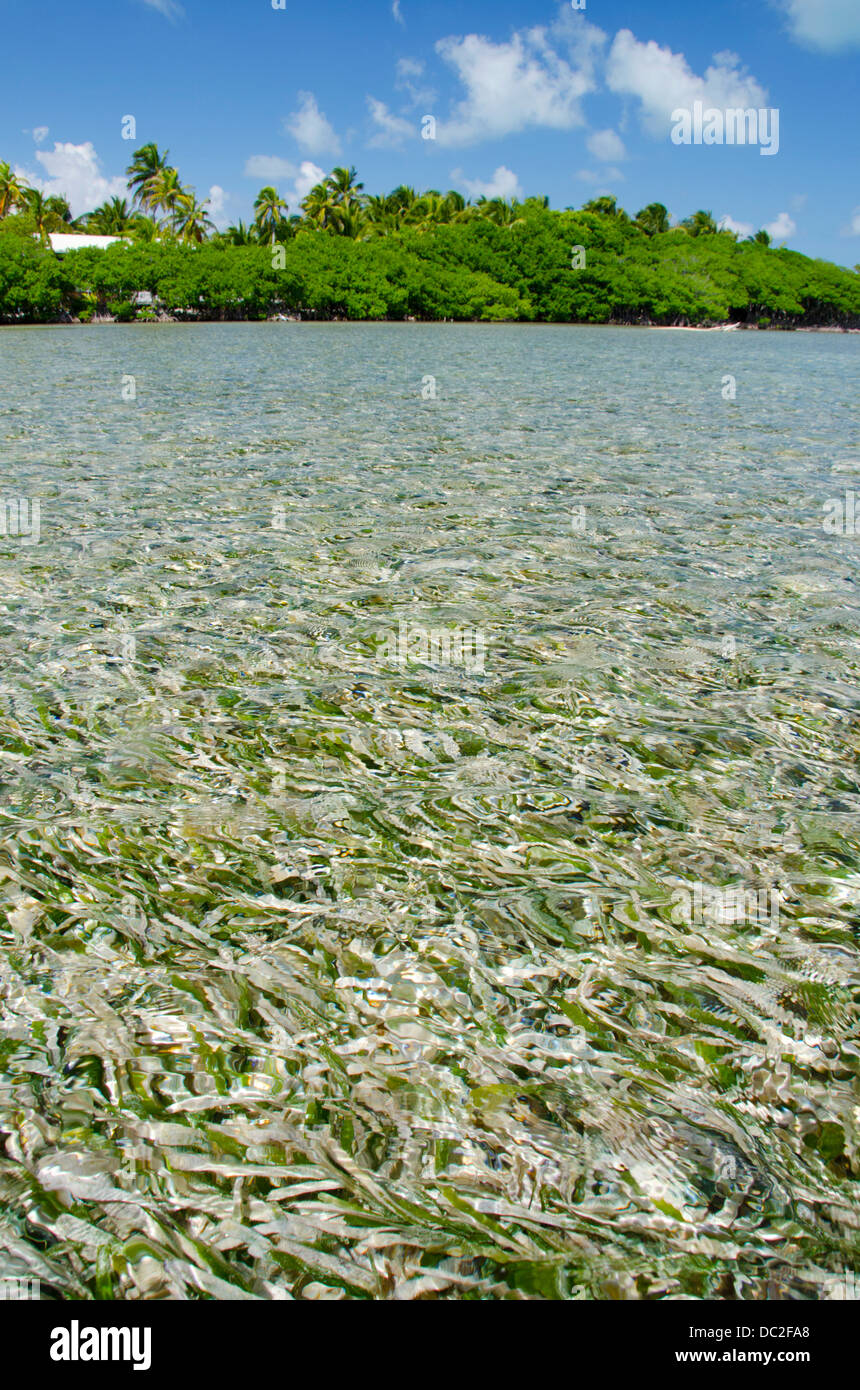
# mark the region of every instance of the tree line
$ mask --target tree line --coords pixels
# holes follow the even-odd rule
[[[208,208],[169,163],[169,153],[150,143],[135,152],[127,172],[128,198],[115,198],[73,220],[67,201],[27,187],[8,165],[0,161],[0,320],[24,323],[110,314],[119,319],[156,317],[155,310],[136,308],[134,293],[147,289],[169,315],[199,319],[260,319],[279,312],[314,318],[438,318],[564,322],[709,323],[730,319],[762,326],[860,325],[860,274],[771,245],[765,230],[743,241],[701,209],[673,227],[666,206],[655,201],[631,216],[610,196],[593,199],[578,209],[552,210],[548,198],[466,200],[461,193],[398,187],[387,195],[367,196],[354,168],[336,168],[305,196],[294,215],[273,186],[262,187],[254,203],[254,222],[215,230]],[[48,248],[53,231],[84,231],[123,238],[105,251],[75,250],[59,261]]]

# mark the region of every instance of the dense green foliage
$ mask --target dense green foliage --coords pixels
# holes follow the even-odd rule
[[[154,145],[136,152],[128,173],[134,208],[118,198],[70,225],[126,237],[107,250],[72,251],[60,264],[44,243],[53,224],[69,230],[68,208],[16,184],[10,170],[0,184],[0,320],[18,322],[110,314],[124,322],[136,316],[132,303],[136,291],[149,291],[166,314],[193,319],[260,319],[279,312],[314,318],[380,319],[535,320],[552,322],[713,323],[729,320],[762,325],[860,325],[860,274],[771,245],[765,231],[742,243],[701,209],[674,228],[662,203],[651,203],[632,219],[607,196],[576,210],[552,211],[545,199],[466,201],[460,194],[399,188],[385,197],[366,197],[352,170],[337,169],[304,199],[302,217],[292,216],[274,188],[263,188],[255,201],[255,223],[212,234],[206,213]]]
[[[69,299],[73,286],[69,270],[50,252],[43,249],[32,237],[0,224],[0,319],[38,323],[56,320]]]

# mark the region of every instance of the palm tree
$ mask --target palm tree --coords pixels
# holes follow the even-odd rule
[[[400,217],[401,221],[408,217],[418,200],[415,190],[411,186],[400,185],[388,196],[388,202],[392,210]]]
[[[631,219],[625,210],[617,204],[617,197],[610,195],[602,195],[586,203],[582,208],[583,212],[600,215],[617,219],[619,223],[629,224]]]
[[[518,213],[518,206],[515,202],[507,203],[504,199],[499,197],[488,199],[483,195],[478,200],[477,206],[478,214],[496,225],[509,228],[525,221]]]
[[[23,204],[25,200],[26,185],[13,171],[8,163],[0,161],[0,218],[6,217],[14,208]]]
[[[365,216],[365,226],[375,233],[383,235],[396,229],[398,222],[395,212],[389,205],[389,199],[385,196],[372,195],[367,199],[364,210]]]
[[[67,198],[57,195],[51,195],[46,200],[46,207],[52,219],[57,224],[48,230],[60,230],[62,226],[70,226],[72,222],[72,214]]]
[[[651,203],[636,214],[635,222],[645,234],[650,236],[668,232],[670,228],[668,209],[661,203]]]
[[[337,209],[331,195],[331,191],[326,181],[313,186],[302,202],[301,206],[309,223],[316,229],[330,231],[336,229]]]
[[[180,241],[198,244],[205,240],[214,229],[214,225],[206,209],[209,204],[209,199],[200,204],[191,190],[186,190],[187,202],[178,206],[175,215],[175,230]]]
[[[221,233],[221,237],[230,245],[237,246],[244,246],[255,244],[257,240],[256,230],[254,226],[249,227],[240,219],[238,223],[228,227],[225,232]]]
[[[152,218],[140,214],[136,216],[131,227],[131,234],[134,241],[147,244],[157,240],[159,231],[158,223]]]
[[[146,190],[141,202],[156,212],[160,210],[164,213],[166,223],[175,228],[176,220],[194,203],[194,195],[181,184],[177,170],[169,167],[160,169],[146,185]]]
[[[148,143],[134,153],[131,165],[127,168],[128,186],[134,197],[134,200],[144,207],[149,205],[148,190],[151,183],[159,174],[168,168],[167,162],[169,153],[166,149],[162,155],[155,143]]]
[[[111,235],[122,236],[134,230],[140,218],[128,205],[127,200],[114,197],[79,219],[79,225],[85,226],[87,231],[100,235]]]
[[[24,190],[23,203],[32,220],[35,230],[43,244],[47,242],[48,228],[47,224],[50,215],[46,205],[46,199],[43,193],[36,189],[29,188]]]
[[[361,202],[361,193],[365,184],[356,182],[357,171],[353,166],[348,169],[341,167],[336,167],[328,177],[326,183],[332,195],[333,201],[340,206],[351,207]]]
[[[747,238],[748,242],[768,247],[771,245],[771,236],[766,230],[761,229],[753,235]]]
[[[428,230],[437,225],[448,223],[451,219],[451,207],[446,198],[437,190],[430,189],[423,192],[409,212],[409,221],[423,231]]]
[[[698,210],[680,224],[691,236],[708,235],[713,235],[717,233],[718,227],[712,213],[708,211]]]
[[[287,211],[288,205],[278,194],[277,190],[271,186],[267,186],[261,189],[254,203],[255,223],[261,241],[268,239],[274,245],[279,224],[284,220],[283,214]]]

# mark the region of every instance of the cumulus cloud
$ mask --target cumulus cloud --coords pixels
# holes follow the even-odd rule
[[[292,212],[297,212],[302,201],[314,186],[326,179],[326,171],[310,160],[304,161],[298,166],[290,161],[273,156],[252,156],[246,163],[244,171],[245,176],[254,178],[265,184],[280,186],[282,195]],[[284,186],[286,180],[292,180],[289,187]]]
[[[780,7],[786,14],[791,34],[799,43],[827,52],[835,52],[849,47],[860,46],[860,6],[856,0],[778,0]]]
[[[452,171],[451,177],[457,184],[461,184],[473,199],[483,196],[488,199],[501,198],[508,200],[522,198],[522,189],[516,174],[504,166],[499,166],[488,181],[466,179],[460,169]]]
[[[719,228],[728,230],[740,237],[748,237],[752,235],[754,231],[753,225],[748,223],[738,221],[727,214],[720,219],[718,224]]]
[[[860,236],[860,206],[854,210],[851,220],[847,227],[843,229],[843,235],[852,236]]]
[[[509,41],[497,43],[476,34],[442,39],[435,46],[440,56],[456,72],[467,92],[464,98],[454,106],[449,120],[438,123],[437,138],[441,145],[456,146],[496,139],[536,126],[565,131],[584,124],[581,99],[595,88],[591,46],[582,51],[579,66],[560,56],[546,28],[538,27],[515,32]]]
[[[41,144],[47,137],[49,133],[49,128],[46,126],[38,126],[32,130],[33,141],[37,144]]]
[[[184,17],[185,12],[181,4],[176,0],[142,0],[142,3],[157,11],[172,22]]]
[[[613,129],[608,129],[594,132],[588,137],[587,146],[591,154],[601,162],[608,163],[626,159],[626,151],[623,141]]]
[[[585,169],[579,170],[576,176],[579,180],[593,185],[604,184],[604,187],[599,191],[603,193],[612,191],[605,186],[607,180],[613,183],[624,181],[624,175],[617,167],[607,167],[600,171]]]
[[[297,166],[288,160],[275,156],[254,155],[247,159],[244,170],[244,176],[257,179],[269,184],[275,184],[281,180],[293,178],[297,172]]]
[[[796,224],[787,212],[781,212],[772,223],[766,224],[765,229],[773,241],[785,241],[796,233]]]
[[[658,138],[668,135],[673,111],[680,108],[691,109],[696,100],[716,109],[767,107],[767,93],[751,75],[741,68],[739,56],[730,52],[717,53],[702,77],[694,73],[683,54],[677,54],[653,41],[643,43],[637,40],[630,30],[622,30],[617,34],[610,51],[607,67],[607,84],[614,93],[636,97],[641,104],[641,120],[647,131]]]
[[[328,153],[338,155],[341,151],[340,141],[334,129],[324,114],[319,110],[314,93],[299,92],[300,108],[286,119],[285,125],[288,132],[293,136],[300,147],[313,155]]]
[[[417,129],[414,123],[389,111],[385,103],[369,96],[367,100],[372,120],[376,128],[376,132],[370,139],[368,143],[370,147],[383,148],[400,148],[406,139],[417,136]]]
[[[422,106],[429,111],[436,97],[435,91],[427,85],[421,85],[420,79],[424,76],[425,66],[423,62],[409,58],[402,58],[397,61],[396,69],[395,86],[397,90],[405,92],[413,106]]]
[[[296,176],[294,184],[284,195],[292,212],[298,211],[301,203],[313,187],[325,180],[326,174],[323,169],[311,161],[303,161]]]
[[[224,211],[225,203],[230,197],[221,186],[216,184],[210,187],[207,200],[209,213],[216,225],[220,225],[225,222]]]
[[[47,196],[61,196],[67,198],[74,218],[112,198],[128,196],[126,178],[119,176],[109,178],[104,175],[97,155],[91,141],[78,145],[56,142],[52,151],[37,150],[35,156],[42,166],[47,177],[17,168],[16,173]]]

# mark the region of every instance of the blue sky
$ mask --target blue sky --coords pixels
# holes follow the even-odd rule
[[[167,148],[183,179],[210,201],[219,226],[248,216],[261,184],[274,182],[294,210],[306,189],[335,164],[355,164],[368,192],[385,192],[399,183],[503,196],[548,194],[554,207],[578,206],[597,193],[611,191],[632,214],[649,201],[663,200],[677,219],[702,206],[745,232],[763,226],[796,249],[850,266],[860,262],[860,192],[857,103],[860,80],[860,0],[653,0],[586,0],[584,11],[563,0],[289,0],[281,10],[267,0],[90,0],[73,6],[19,6],[6,2],[3,12],[4,80],[0,96],[0,156],[50,192],[66,191],[77,214],[119,191],[132,150],[150,139]],[[753,144],[674,145],[671,113],[698,100],[707,108],[778,108],[780,115],[779,153],[768,157]],[[135,117],[136,141],[122,139],[122,119]],[[436,120],[436,139],[421,138],[422,117]]]

